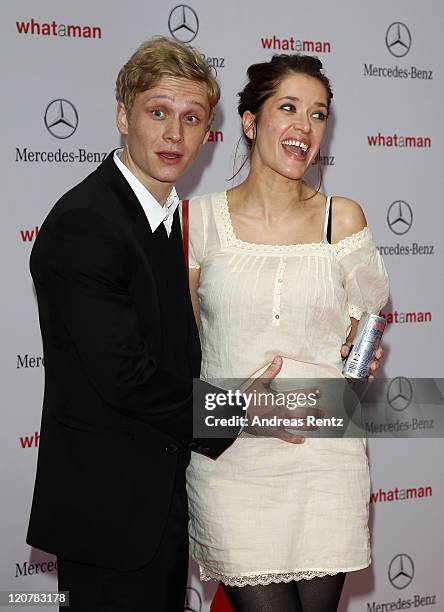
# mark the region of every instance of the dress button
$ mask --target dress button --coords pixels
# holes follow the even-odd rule
[[[172,443],[170,443],[166,448],[166,452],[169,454],[173,454],[177,452],[179,448],[176,444]]]
[[[275,319],[279,319],[280,318],[278,314],[276,314],[275,317]]]

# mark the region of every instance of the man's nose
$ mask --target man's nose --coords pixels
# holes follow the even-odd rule
[[[168,141],[174,143],[180,143],[183,139],[183,127],[182,123],[179,118],[171,118],[168,122],[164,134],[164,138]]]

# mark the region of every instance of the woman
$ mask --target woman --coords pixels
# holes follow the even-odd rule
[[[206,379],[247,378],[267,366],[276,354],[283,356],[281,378],[342,377],[339,349],[362,312],[378,313],[388,298],[387,275],[360,206],[347,198],[325,196],[303,183],[303,176],[318,156],[325,132],[332,92],[319,60],[310,56],[282,55],[248,68],[249,82],[240,94],[239,112],[250,151],[250,173],[244,182],[227,192],[196,198],[190,204],[190,284],[202,340],[202,377]],[[304,444],[288,444],[276,439],[241,437],[215,462],[194,454],[188,470],[191,554],[199,562],[202,580],[220,579],[235,611],[331,612],[337,609],[345,573],[367,567],[370,562],[368,523],[369,478],[365,442],[361,439],[307,439]]]

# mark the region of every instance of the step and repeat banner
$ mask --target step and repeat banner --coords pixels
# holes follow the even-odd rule
[[[246,67],[278,53],[302,52],[319,56],[335,90],[327,140],[321,152],[324,193],[349,196],[362,204],[391,278],[391,299],[384,312],[387,322],[383,375],[396,378],[387,395],[387,412],[402,425],[412,394],[411,378],[443,377],[442,283],[443,279],[444,190],[441,155],[444,131],[442,118],[443,82],[442,29],[444,22],[444,6],[437,0],[423,4],[404,0],[361,2],[320,0],[314,4],[282,0],[275,2],[256,0],[213,2],[190,0],[188,4],[134,0],[126,4],[113,0],[65,2],[21,0],[1,3],[2,98],[4,129],[0,154],[3,173],[2,208],[2,297],[1,334],[2,406],[0,424],[1,519],[0,524],[0,590],[56,590],[56,559],[24,544],[38,450],[44,367],[36,301],[28,266],[30,252],[44,217],[60,195],[92,171],[119,142],[115,121],[114,81],[119,69],[141,42],[158,33],[196,46],[217,74],[223,91],[209,142],[201,148],[199,160],[177,188],[182,197],[229,188],[234,165],[243,159],[234,155],[240,132],[236,95],[245,83]],[[444,490],[442,469],[444,454],[442,440],[434,438],[432,424],[418,421],[412,425],[412,438],[369,440],[372,483],[370,504],[373,563],[369,569],[348,575],[341,603],[342,612],[378,612],[422,608],[444,611],[444,585],[442,571]],[[208,612],[217,585],[200,583],[196,569],[191,562],[186,610]],[[54,483],[54,497],[64,483]]]

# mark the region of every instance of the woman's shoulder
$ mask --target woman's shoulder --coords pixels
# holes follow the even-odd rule
[[[367,227],[367,221],[363,209],[360,204],[353,200],[342,196],[333,196],[331,202],[332,232],[332,243],[337,243],[349,237],[357,234]]]
[[[216,224],[216,217],[220,217],[225,208],[224,204],[226,195],[225,192],[214,192],[190,198],[189,207],[189,220],[191,231],[195,228],[201,229],[200,228],[205,227],[207,232],[209,227]]]

